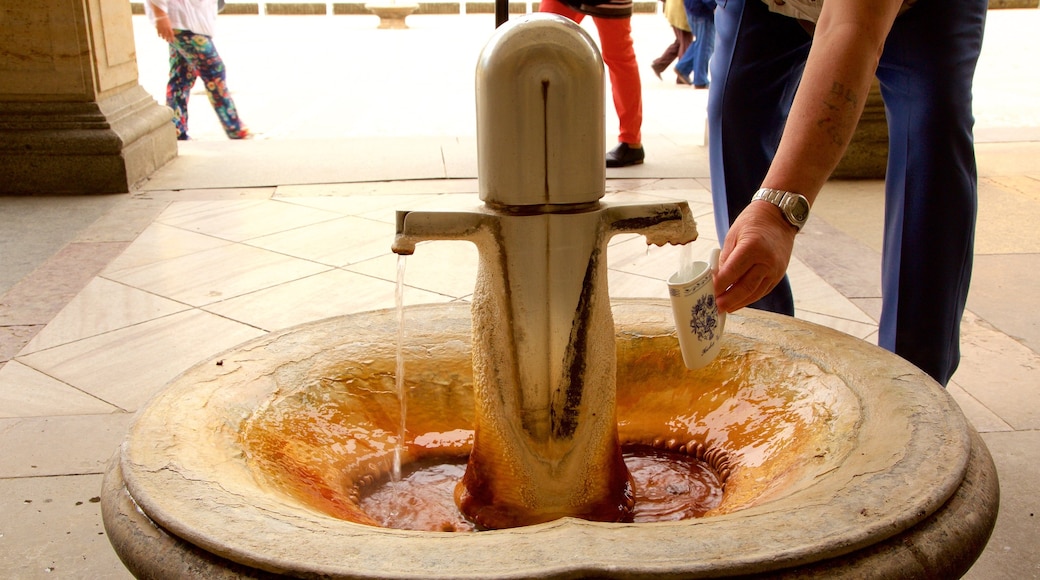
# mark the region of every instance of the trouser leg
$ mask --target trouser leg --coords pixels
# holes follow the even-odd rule
[[[715,37],[715,32],[714,19],[710,17],[706,18],[701,18],[698,27],[696,45],[692,67],[692,78],[694,85],[699,86],[709,85],[709,63],[714,51]]]
[[[634,144],[641,143],[642,104],[641,91],[641,82],[631,34],[631,18],[608,18],[594,17],[600,41],[600,50],[609,73],[613,100],[619,119],[619,142]],[[542,0],[539,11],[563,15],[578,24],[585,18],[584,14],[567,6],[558,0]]]
[[[238,115],[236,106],[227,87],[225,66],[211,39],[207,36],[185,32],[178,32],[177,37],[179,51],[190,56],[198,75],[204,81],[211,105],[216,113],[227,136],[231,138],[240,138],[248,134],[247,130]]]
[[[662,72],[678,57],[681,44],[679,30],[673,27],[675,38],[672,42],[659,57],[652,62],[652,68],[658,75]]]
[[[719,239],[724,240],[730,226],[760,186],[775,153],[808,52],[810,37],[794,19],[770,13],[764,3],[757,0],[729,0],[718,5],[715,16],[716,44],[710,67],[712,80],[708,104],[709,158],[716,227]],[[786,276],[776,288],[751,307],[793,315],[794,305],[789,282]]]
[[[188,106],[191,90],[197,78],[197,71],[188,58],[178,49],[176,44],[169,44],[169,56],[170,72],[166,92],[166,105],[173,110],[173,121],[177,130],[179,140],[185,140],[189,139],[188,130]]]
[[[641,84],[631,31],[631,18],[609,18],[593,17],[599,35],[602,54],[610,76],[613,101],[619,118],[619,142],[634,144],[641,144],[642,104]]]
[[[886,204],[882,278],[883,302],[878,344],[911,361],[945,386],[959,363],[959,331],[971,274],[977,195],[977,176],[973,142],[972,81],[981,46],[987,4],[985,0],[971,0],[954,7],[940,0],[921,0],[897,20],[886,44],[878,72],[889,125],[890,148],[886,182]]]

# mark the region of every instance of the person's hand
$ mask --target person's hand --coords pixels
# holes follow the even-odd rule
[[[155,23],[157,35],[168,43],[174,43],[174,34],[169,17],[165,15],[156,16]]]
[[[721,311],[732,312],[761,299],[778,284],[785,274],[792,252],[797,229],[787,222],[777,207],[769,203],[756,201],[748,205],[735,221],[727,234],[720,256],[720,267],[714,278],[717,305]]]

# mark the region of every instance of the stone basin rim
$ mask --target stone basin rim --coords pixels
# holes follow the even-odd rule
[[[307,555],[307,562],[294,562],[294,570],[359,578],[460,577],[460,570],[469,570],[472,577],[527,577],[536,574],[599,571],[622,565],[648,574],[714,572],[751,566],[779,569],[852,552],[908,529],[941,507],[961,483],[970,449],[969,429],[958,407],[944,390],[907,362],[872,345],[824,327],[787,317],[751,312],[731,317],[727,330],[754,337],[779,326],[786,329],[787,349],[806,349],[809,339],[825,342],[844,354],[854,352],[883,361],[890,372],[884,379],[867,377],[842,366],[842,361],[828,361],[845,376],[867,381],[890,396],[897,392],[900,407],[910,409],[914,418],[907,449],[887,450],[900,456],[886,473],[856,475],[832,495],[829,505],[801,503],[803,492],[728,514],[704,519],[652,524],[604,524],[568,518],[536,526],[470,534],[392,530],[347,522],[297,506],[261,499],[262,506],[244,504],[242,497],[199,478],[192,470],[171,460],[161,465],[138,460],[135,435],[156,427],[157,408],[176,403],[183,391],[194,389],[195,372],[212,371],[213,360],[325,325],[370,323],[377,318],[396,317],[392,310],[345,315],[303,325],[244,343],[187,371],[142,410],[118,456],[127,490],[146,515],[173,534],[232,561],[274,571],[285,571],[287,563],[279,551],[249,533],[259,528],[289,528],[295,533],[293,551]],[[662,300],[615,301],[614,316],[620,331],[669,332],[671,317],[668,303]],[[564,563],[553,557],[555,550],[576,538],[598,537],[606,542],[583,542],[581,554],[569,554]],[[480,554],[439,575],[440,566],[429,563],[460,551]],[[468,307],[434,305],[408,308],[412,311],[449,313],[454,307],[468,321]],[[932,478],[927,490],[905,484],[906,479],[927,470]],[[795,539],[791,524],[792,515],[816,522]],[[905,491],[904,498],[876,497],[877,487]],[[240,516],[238,520],[219,518],[219,527],[203,516],[215,513]],[[742,540],[743,550],[733,550],[733,544],[713,540],[720,537]],[[387,547],[392,545],[398,555],[384,563]],[[638,555],[624,547],[638,544]],[[872,517],[856,517],[864,511],[877,514]]]

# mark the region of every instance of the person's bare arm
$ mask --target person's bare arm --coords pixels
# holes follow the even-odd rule
[[[165,41],[170,43],[174,42],[174,35],[170,18],[164,8],[153,2],[150,2],[152,8],[155,16],[155,24],[157,35]]]
[[[827,0],[818,23],[805,69],[777,153],[761,186],[800,193],[812,202],[841,159],[856,128],[888,33],[901,5],[901,0]],[[774,288],[786,272],[797,231],[785,220],[777,207],[766,202],[752,202],[733,223],[722,248],[720,269],[714,278],[719,309],[731,312],[758,300]]]

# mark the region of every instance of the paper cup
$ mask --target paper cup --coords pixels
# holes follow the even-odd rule
[[[719,312],[715,299],[711,268],[708,262],[696,261],[688,272],[677,272],[668,279],[669,292],[679,343],[685,366],[691,370],[702,368],[715,359],[720,349],[725,320],[725,312]]]

